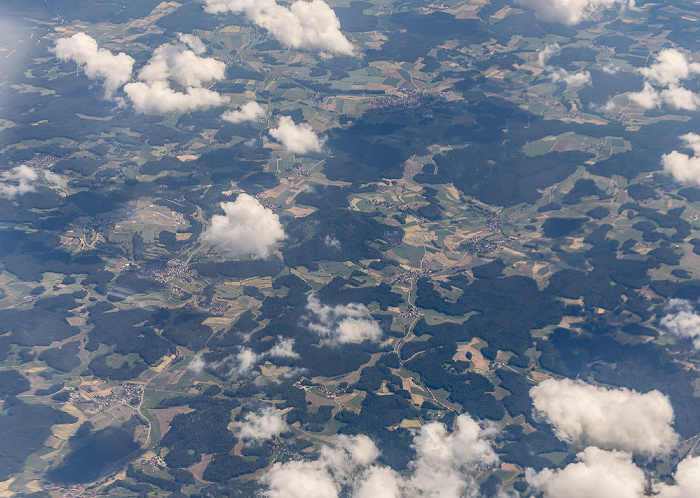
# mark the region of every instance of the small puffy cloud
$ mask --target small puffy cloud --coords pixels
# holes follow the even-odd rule
[[[277,4],[276,0],[206,0],[205,11],[212,13],[230,12],[237,13],[243,13],[250,22],[265,29],[285,46],[296,49],[305,49],[317,51],[324,57],[329,57],[333,55],[354,55],[354,47],[340,31],[340,23],[333,9],[322,0],[315,0],[309,1],[299,0],[292,3],[289,7]]]
[[[324,244],[329,247],[340,250],[341,248],[341,242],[336,238],[329,235],[326,235],[326,236],[324,240]]]
[[[218,361],[213,361],[207,362],[201,354],[197,354],[192,360],[187,368],[196,373],[200,373],[206,370],[213,372],[218,372],[225,373],[226,376],[232,376],[236,375],[243,376],[250,374],[257,365],[263,360],[268,357],[273,358],[298,358],[299,356],[293,349],[294,339],[278,337],[278,342],[270,350],[261,353],[257,353],[251,349],[241,346],[238,347],[237,353],[229,355]]]
[[[657,108],[664,104],[680,110],[697,110],[700,106],[700,96],[681,86],[681,82],[692,78],[700,73],[700,64],[690,61],[685,53],[676,49],[666,49],[659,52],[653,64],[648,67],[641,68],[637,71],[645,77],[644,85],[642,91],[629,93],[630,100],[645,109]]]
[[[654,488],[656,498],[694,498],[700,496],[700,457],[689,457],[680,462],[674,475],[675,484],[671,485],[664,483],[655,483]]]
[[[557,42],[550,45],[546,45],[545,48],[539,51],[537,61],[538,65],[550,73],[550,78],[555,82],[562,82],[566,84],[567,88],[573,86],[582,86],[590,83],[591,79],[590,73],[586,71],[575,73],[570,73],[566,70],[560,67],[551,66],[547,64],[550,58],[561,53],[561,48]]]
[[[311,152],[321,152],[325,142],[325,138],[320,138],[307,123],[295,124],[291,117],[287,116],[281,117],[277,127],[270,129],[269,133],[274,139],[280,143],[290,152],[297,154],[305,154]]]
[[[260,356],[250,349],[239,346],[237,354],[231,354],[218,361],[206,361],[201,354],[197,354],[186,368],[198,374],[206,370],[212,372],[218,372],[223,373],[227,376],[237,375],[241,376],[249,374],[257,364]]]
[[[530,389],[535,410],[552,424],[559,438],[570,443],[584,445],[594,445],[604,449],[617,449],[651,456],[666,455],[675,447],[680,439],[671,426],[674,418],[673,408],[665,395],[655,390],[644,394],[624,388],[610,389],[568,379],[549,379]]]
[[[685,54],[675,49],[666,49],[659,52],[654,63],[650,66],[638,70],[650,83],[661,86],[677,85],[682,80],[688,79],[694,74],[700,73],[700,64],[690,62]]]
[[[0,172],[0,195],[7,197],[13,197],[34,191],[37,184],[44,183],[58,185],[63,185],[64,182],[61,176],[48,170],[36,170],[24,165],[19,165],[7,171]]]
[[[667,310],[668,314],[661,318],[660,324],[667,329],[674,335],[683,338],[692,339],[695,349],[700,349],[700,314],[696,313],[690,301],[683,299],[672,298],[669,302]],[[698,173],[700,174],[700,164],[698,164],[699,169]],[[697,137],[700,145],[700,136]]]
[[[455,429],[449,433],[443,424],[435,422],[424,425],[419,433],[414,439],[414,447],[416,451],[416,458],[410,465],[414,473],[404,485],[408,496],[443,497],[461,497],[473,481],[472,472],[476,467],[495,464],[498,459],[488,439],[488,432],[467,415],[462,413],[455,421]]]
[[[200,55],[206,52],[206,48],[204,44],[200,38],[195,35],[189,34],[177,33],[178,39],[180,42],[188,46],[195,54]]]
[[[366,435],[350,436],[337,436],[334,446],[322,448],[318,459],[313,461],[293,461],[282,463],[275,463],[262,478],[261,481],[267,488],[262,495],[271,498],[326,498],[337,497],[344,486],[352,487],[362,467],[366,467],[374,462],[379,454],[375,445]]]
[[[554,22],[569,25],[573,25],[585,20],[591,19],[596,12],[615,7],[623,8],[627,7],[634,8],[634,0],[625,1],[617,0],[518,0],[518,3],[534,10],[537,18],[547,22]]]
[[[555,82],[563,82],[569,87],[579,87],[591,83],[591,77],[589,71],[584,71],[576,73],[571,73],[562,68],[553,68],[550,77]]]
[[[400,478],[393,469],[385,467],[373,466],[364,472],[353,494],[353,498],[402,498],[406,494],[402,494]]]
[[[189,87],[183,92],[173,91],[165,81],[156,81],[151,84],[140,82],[134,82],[126,84],[124,89],[138,112],[150,114],[177,112],[181,113],[223,105],[228,102],[228,98],[208,89]]]
[[[252,121],[257,121],[265,117],[266,113],[265,109],[256,102],[254,101],[249,101],[242,105],[239,110],[230,110],[225,112],[221,117],[224,120],[233,123],[240,123]]]
[[[157,81],[163,81],[170,80],[184,87],[200,87],[204,84],[225,78],[225,64],[221,61],[211,58],[200,57],[184,43],[177,44],[165,44],[157,47],[148,63],[139,72],[139,79],[151,84]],[[187,35],[201,44],[200,39],[192,35]],[[190,40],[191,44],[197,45],[194,41]]]
[[[457,417],[454,431],[448,431],[442,423],[434,422],[424,425],[414,438],[416,457],[408,466],[413,475],[401,476],[390,468],[378,466],[376,462],[379,453],[373,442],[364,435],[350,437],[342,436],[337,438],[334,446],[322,448],[318,459],[310,461],[295,461],[274,464],[261,480],[267,488],[262,495],[272,498],[285,497],[323,497],[352,496],[356,498],[458,498],[464,496],[473,496],[472,492],[477,488],[474,479],[475,470],[482,466],[496,464],[497,458],[488,440],[488,434],[466,414]]]
[[[197,354],[189,364],[187,369],[192,371],[196,373],[200,373],[203,372],[206,366],[206,362],[203,358],[201,354]]]
[[[240,439],[246,441],[255,442],[269,440],[284,432],[286,428],[286,424],[283,417],[278,411],[271,407],[265,407],[258,411],[249,413],[244,417],[244,421],[237,424],[237,434]]]
[[[95,80],[103,80],[106,98],[111,98],[115,91],[131,79],[134,62],[133,58],[126,54],[121,52],[116,55],[104,48],[98,48],[96,40],[82,31],[68,38],[59,38],[55,43],[54,52],[59,59],[65,61],[72,60],[81,66],[89,78]]]
[[[241,374],[245,374],[249,372],[257,363],[258,359],[258,355],[252,350],[247,348],[241,347],[239,351],[235,356],[236,360],[234,368],[234,373]]]
[[[669,173],[678,181],[685,183],[700,185],[700,135],[693,133],[689,133],[680,137],[687,147],[693,151],[692,156],[676,151],[663,155],[661,161],[665,171]]]
[[[298,358],[300,355],[293,350],[294,342],[295,342],[293,338],[286,338],[278,337],[278,343],[269,350],[266,354],[266,356],[280,358]]]
[[[180,43],[160,45],[148,62],[138,73],[139,81],[126,84],[124,90],[138,112],[149,113],[187,112],[226,104],[230,99],[202,86],[225,77],[225,65],[222,61],[199,56],[206,50],[202,42],[197,36],[178,34]],[[171,89],[172,82],[184,89],[182,91]]]
[[[646,482],[646,477],[643,471],[635,465],[629,453],[614,451],[606,451],[592,446],[585,449],[577,455],[577,462],[569,464],[563,469],[559,470],[545,469],[539,472],[527,469],[526,478],[531,487],[543,492],[544,498],[559,498],[563,497],[572,498],[643,498]]]
[[[555,42],[555,43],[548,45],[543,49],[538,52],[538,65],[543,68],[547,67],[547,63],[551,57],[561,54],[561,48],[559,44]]]
[[[310,294],[307,301],[307,309],[311,312],[307,326],[311,330],[338,343],[355,343],[368,340],[377,342],[381,340],[383,334],[379,325],[374,319],[366,306],[359,303],[352,303],[345,305],[338,305],[334,307],[322,304],[315,294]]]
[[[295,460],[283,463],[276,462],[260,480],[267,488],[262,495],[268,498],[337,498],[339,493],[339,488],[332,476],[322,462],[318,461],[311,462]]]
[[[221,207],[224,211],[225,215],[213,215],[211,224],[202,234],[200,238],[204,241],[217,246],[227,252],[230,257],[239,258],[250,256],[261,258],[267,257],[276,243],[285,238],[284,230],[279,220],[279,216],[263,206],[253,197],[247,194],[240,194],[234,202],[221,202]]]

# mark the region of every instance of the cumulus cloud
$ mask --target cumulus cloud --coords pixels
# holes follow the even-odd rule
[[[237,353],[229,355],[218,361],[213,361],[207,362],[201,354],[197,354],[189,364],[187,368],[196,373],[200,373],[206,370],[213,372],[220,372],[227,376],[242,375],[249,375],[257,365],[265,358],[298,358],[299,356],[293,349],[295,339],[278,337],[278,342],[269,351],[258,353],[247,347],[239,346]]]
[[[189,364],[187,369],[192,371],[196,373],[200,373],[204,370],[206,366],[206,362],[203,358],[201,354],[197,354]]]
[[[559,470],[545,469],[538,473],[528,468],[526,472],[526,478],[531,487],[543,492],[545,498],[558,498],[566,496],[568,498],[640,498],[644,495],[646,480],[644,472],[633,463],[631,455],[624,452],[603,450],[593,446],[585,449],[577,455],[577,462],[568,465],[563,469]]]
[[[675,484],[657,483],[654,486],[654,490],[657,494],[657,498],[692,498],[700,496],[700,457],[689,457],[680,462],[674,475]]]
[[[695,349],[700,349],[700,314],[696,313],[691,302],[684,299],[674,298],[670,300],[667,308],[668,314],[661,318],[660,324],[676,336],[683,338],[692,339]],[[700,163],[698,166],[700,174]],[[700,135],[698,138],[700,143]]]
[[[238,14],[243,13],[250,22],[265,29],[285,46],[296,49],[300,48],[317,51],[324,57],[329,57],[333,55],[354,55],[354,47],[340,31],[340,23],[334,11],[323,0],[315,0],[309,1],[299,0],[292,3],[289,7],[280,5],[274,0],[206,0],[205,11],[212,13],[232,12]]]
[[[700,106],[700,96],[681,86],[681,82],[692,78],[700,72],[700,64],[690,61],[685,53],[675,49],[667,49],[660,51],[652,65],[639,69],[638,72],[644,76],[644,85],[641,91],[628,94],[631,100],[645,109],[657,108],[664,104],[680,110],[697,110]]]
[[[189,34],[177,33],[178,39],[180,42],[186,45],[196,54],[200,55],[206,52],[206,48],[204,44],[200,38],[195,35]]]
[[[138,73],[139,81],[128,83],[123,88],[137,112],[150,113],[185,112],[226,104],[230,99],[202,86],[225,77],[225,65],[222,61],[199,56],[206,50],[203,43],[197,36],[179,34],[179,43],[162,45],[156,49],[148,62]],[[171,88],[171,82],[180,86],[182,91]]]
[[[655,62],[651,66],[639,69],[639,72],[650,82],[656,85],[666,86],[677,85],[682,80],[689,79],[691,75],[700,73],[700,64],[689,62],[685,54],[675,49],[665,49],[658,53]]]
[[[269,440],[284,432],[286,428],[286,423],[283,416],[276,410],[271,407],[264,407],[258,411],[249,413],[244,417],[244,421],[237,424],[237,435],[242,440],[250,442],[255,442]]]
[[[0,195],[7,197],[13,197],[34,191],[37,184],[46,184],[63,185],[64,182],[61,176],[48,170],[36,170],[24,165],[19,165],[7,171],[0,172]]]
[[[559,44],[555,42],[554,44],[546,45],[544,49],[540,50],[537,55],[538,57],[538,65],[543,68],[547,67],[547,63],[551,57],[561,54],[561,48]]]
[[[307,326],[311,330],[338,343],[355,343],[367,340],[378,342],[382,337],[382,331],[379,325],[374,319],[366,306],[359,303],[350,303],[346,305],[338,305],[334,307],[322,304],[315,294],[310,294],[307,301],[307,309],[311,312]]]
[[[103,80],[106,98],[111,98],[115,91],[131,79],[134,62],[133,58],[122,52],[115,55],[107,49],[99,48],[95,39],[83,32],[79,32],[68,38],[59,38],[55,43],[54,52],[59,59],[65,61],[72,60],[82,67],[89,78],[95,80]]]
[[[526,469],[526,479],[532,488],[542,493],[544,498],[558,498],[564,496],[568,498],[641,498],[652,496],[659,498],[692,498],[700,496],[700,457],[688,457],[679,463],[673,476],[675,482],[671,484],[657,481],[647,474],[634,463],[631,454],[623,451],[609,451],[592,446],[585,449],[577,455],[577,461],[560,470],[545,469],[539,472],[530,469]]]
[[[557,43],[548,45],[538,52],[538,65],[550,73],[550,78],[555,82],[562,82],[566,84],[567,88],[573,86],[582,86],[590,83],[591,77],[589,71],[583,71],[576,73],[571,73],[560,67],[553,66],[547,64],[550,58],[561,53],[561,46]]]
[[[295,124],[291,117],[284,116],[280,118],[277,128],[272,128],[269,132],[271,136],[285,147],[290,152],[297,154],[305,154],[311,152],[321,152],[325,142],[325,138],[320,138],[307,123]]]
[[[610,389],[568,379],[548,379],[529,390],[535,409],[553,425],[558,437],[565,441],[582,446],[594,445],[604,449],[618,449],[650,456],[667,455],[676,445],[680,439],[671,426],[674,416],[673,409],[667,397],[660,392],[655,390],[644,394],[624,388]]]
[[[143,113],[152,113],[185,112],[223,105],[228,102],[228,98],[208,89],[189,87],[183,92],[176,91],[170,88],[168,83],[164,81],[156,81],[150,84],[139,82],[128,83],[124,89],[137,111]]]
[[[569,87],[579,87],[591,83],[591,77],[589,71],[583,71],[575,73],[571,73],[562,68],[553,68],[550,77],[555,82],[563,82]]]
[[[456,498],[467,495],[475,490],[474,471],[478,467],[495,464],[497,458],[487,438],[489,434],[466,414],[457,417],[454,431],[448,431],[443,424],[436,422],[426,424],[414,438],[416,457],[409,465],[412,475],[404,477],[390,469],[375,464],[379,453],[373,442],[364,435],[349,437],[340,435],[334,446],[323,448],[318,460],[275,463],[261,480],[267,488],[263,495],[271,498],[286,497],[336,497],[342,494],[359,498],[396,498],[401,497]]]
[[[265,355],[275,358],[298,358],[300,355],[293,350],[294,342],[295,342],[293,338],[286,338],[278,337],[278,343],[269,350]]]
[[[202,57],[190,49],[190,45],[198,46],[194,41],[188,39],[189,43],[167,44],[162,45],[155,50],[149,61],[139,72],[139,79],[149,84],[159,81],[170,80],[184,87],[200,87],[206,83],[223,79],[225,75],[225,64],[215,59]],[[200,39],[192,35],[188,36],[202,44]]]
[[[239,123],[253,121],[257,121],[265,117],[266,113],[265,109],[256,102],[254,101],[249,101],[242,105],[239,110],[230,110],[225,112],[221,117],[224,120],[233,123]]]
[[[498,459],[488,439],[489,433],[467,415],[462,414],[455,420],[455,429],[449,433],[445,426],[439,423],[430,423],[423,426],[419,434],[413,439],[417,457],[410,465],[414,473],[405,485],[408,496],[439,497],[461,497],[472,484],[473,471],[476,467],[495,464]]]
[[[693,151],[692,156],[676,151],[663,155],[661,161],[665,171],[671,174],[677,180],[684,183],[688,183],[700,185],[700,135],[693,133],[689,133],[679,137],[685,144],[685,146]]]
[[[225,215],[213,215],[211,224],[202,234],[200,238],[204,241],[217,246],[227,252],[230,257],[239,258],[250,256],[257,258],[267,257],[276,243],[285,238],[284,230],[279,220],[279,216],[263,206],[252,196],[243,193],[238,196],[234,202],[223,202],[220,207],[225,211]]]
[[[573,25],[585,20],[591,19],[596,12],[615,7],[626,8],[634,8],[634,0],[625,1],[619,0],[518,0],[518,3],[534,10],[537,18],[547,22],[555,22],[569,25]]]
[[[341,248],[341,242],[336,238],[329,235],[326,235],[326,236],[324,240],[324,244],[329,247],[340,250]]]

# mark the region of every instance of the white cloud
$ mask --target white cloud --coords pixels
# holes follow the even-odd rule
[[[265,109],[256,102],[254,101],[249,101],[242,105],[239,110],[230,110],[225,112],[221,117],[224,120],[233,123],[239,123],[251,121],[257,121],[265,117],[266,113]]]
[[[700,185],[700,135],[693,133],[688,133],[679,138],[685,142],[685,146],[693,151],[693,156],[676,151],[663,155],[661,161],[665,171],[671,174],[677,180],[681,182]]]
[[[593,446],[585,449],[577,455],[577,462],[568,465],[563,469],[559,470],[545,469],[538,473],[531,469],[527,469],[526,478],[531,487],[543,492],[545,498],[641,498],[644,494],[646,479],[643,471],[634,464],[629,453],[614,451],[606,451]]]
[[[362,477],[353,494],[353,498],[402,498],[402,494],[400,478],[393,469],[385,467],[372,466],[363,473]]]
[[[256,412],[249,413],[245,416],[244,421],[237,424],[237,435],[241,440],[255,442],[269,440],[284,432],[286,428],[286,424],[284,418],[278,411],[271,407],[265,407]]]
[[[207,362],[201,354],[197,354],[188,365],[187,369],[199,374],[205,370],[214,371],[225,371],[227,376],[240,375],[246,375],[250,373],[257,364],[260,356],[250,349],[239,346],[237,354],[231,354],[220,360],[215,362]]]
[[[183,92],[173,91],[165,81],[156,81],[151,84],[140,82],[134,82],[126,84],[124,89],[138,113],[163,113],[178,112],[182,113],[227,104],[228,98],[208,89],[189,87]]]
[[[680,462],[674,475],[675,484],[671,485],[663,483],[656,483],[653,490],[658,493],[657,498],[695,498],[700,496],[700,457],[689,457]]]
[[[225,65],[222,61],[199,56],[207,50],[202,41],[195,35],[178,33],[179,42],[158,47],[149,61],[138,73],[138,81],[131,81],[134,59],[123,53],[113,55],[109,50],[98,48],[96,41],[84,33],[78,33],[72,37],[57,39],[54,51],[60,60],[73,60],[84,67],[86,75],[90,78],[104,80],[105,94],[110,99],[121,86],[139,113],[150,113],[187,112],[226,104],[230,99],[202,86],[225,77]],[[171,88],[171,83],[179,85],[181,90]]]
[[[54,52],[61,61],[73,60],[82,67],[89,78],[94,80],[99,79],[104,81],[105,96],[110,99],[115,91],[131,79],[134,62],[133,58],[122,52],[114,55],[107,49],[99,48],[95,39],[83,32],[79,32],[69,38],[59,38],[55,43]]]
[[[543,493],[543,498],[559,498],[564,496],[568,498],[641,498],[652,496],[659,498],[695,498],[700,495],[700,457],[689,457],[680,462],[674,474],[675,484],[669,484],[655,480],[635,464],[630,453],[618,451],[608,451],[592,446],[585,449],[577,455],[577,461],[560,470],[545,469],[539,472],[530,469],[526,469],[526,479],[532,488]]]
[[[538,65],[543,68],[547,67],[547,63],[551,57],[561,54],[561,48],[559,44],[555,42],[555,43],[548,45],[543,49],[538,52]]]
[[[467,415],[457,416],[455,429],[449,432],[442,423],[434,422],[426,424],[414,438],[416,457],[409,465],[412,475],[405,477],[398,474],[391,469],[376,464],[379,453],[373,442],[365,436],[340,436],[333,447],[323,447],[318,460],[275,463],[261,480],[267,487],[263,494],[270,498],[293,497],[336,497],[341,494],[361,498],[455,498],[471,495],[477,488],[474,479],[474,472],[478,467],[495,464],[497,458],[487,438],[488,434]]]
[[[617,0],[518,0],[518,3],[534,10],[537,18],[549,22],[555,22],[570,25],[576,24],[585,20],[591,19],[596,12],[618,6],[623,9],[627,7],[634,8],[634,0],[625,1]]]
[[[201,354],[197,354],[188,365],[187,369],[192,371],[196,373],[200,373],[203,372],[206,366],[206,362],[203,358]]]
[[[0,195],[8,197],[13,197],[34,191],[37,184],[45,183],[59,185],[63,185],[64,181],[61,176],[48,170],[36,170],[24,165],[19,165],[7,171],[0,172]]]
[[[338,496],[339,492],[338,486],[324,464],[320,461],[309,462],[296,460],[284,463],[275,462],[265,475],[260,480],[267,488],[262,495],[269,498],[334,498]]]
[[[571,73],[562,68],[553,68],[550,77],[555,82],[564,82],[567,86],[567,88],[572,86],[577,87],[583,86],[590,83],[591,79],[590,73],[588,71],[584,71],[576,73]]]
[[[561,48],[558,43],[548,45],[538,52],[538,65],[550,73],[550,78],[555,82],[564,82],[568,87],[575,86],[582,86],[590,83],[591,79],[590,73],[586,71],[575,73],[570,73],[566,70],[560,67],[551,66],[547,64],[550,58],[561,53]]]
[[[300,355],[293,350],[294,342],[295,342],[293,338],[286,338],[278,337],[278,343],[269,350],[266,354],[266,356],[281,358],[298,358]]]
[[[354,55],[354,47],[340,31],[340,23],[334,11],[326,3],[321,0],[304,1],[300,0],[294,2],[288,7],[280,5],[274,0],[205,0],[206,4],[205,10],[211,13],[231,12],[236,13],[244,13],[250,22],[265,29],[275,38],[285,45],[291,48],[301,48],[320,52],[320,56],[327,57],[334,55]]]
[[[227,376],[240,375],[248,375],[265,357],[278,358],[298,358],[299,356],[293,349],[294,339],[278,337],[278,343],[273,346],[270,350],[259,354],[248,348],[239,345],[237,354],[231,354],[216,362],[206,362],[201,354],[197,354],[192,360],[187,368],[196,373],[201,373],[206,369],[212,371],[225,371]]]
[[[663,86],[677,85],[682,80],[688,79],[694,74],[700,73],[700,64],[690,62],[685,54],[675,49],[666,49],[659,52],[654,63],[650,66],[638,70],[647,80],[656,85]]]
[[[456,497],[463,496],[465,492],[473,483],[473,470],[479,466],[496,464],[498,459],[488,439],[489,434],[467,415],[463,414],[457,417],[455,429],[449,433],[444,425],[436,422],[426,424],[414,439],[416,458],[410,465],[414,473],[405,486],[408,496],[419,496],[439,498]]]
[[[198,55],[200,55],[206,52],[206,47],[200,38],[195,35],[189,34],[177,33],[178,39],[180,42],[186,45],[194,52]]]
[[[235,357],[236,360],[234,369],[234,373],[241,374],[245,374],[249,372],[257,363],[258,359],[258,355],[250,349],[243,347],[241,347],[239,351]]]
[[[637,71],[645,77],[644,86],[641,91],[630,93],[629,97],[631,101],[646,109],[656,108],[664,104],[680,110],[697,110],[700,106],[700,95],[680,86],[682,81],[689,79],[700,73],[700,64],[690,61],[685,53],[675,49],[664,49],[657,55],[654,63],[648,67],[641,68]]]
[[[324,240],[324,244],[329,247],[340,250],[341,248],[341,242],[336,238],[329,235],[326,235],[325,239]]]
[[[295,124],[291,117],[284,116],[280,118],[277,128],[272,128],[269,133],[273,138],[279,142],[290,152],[297,154],[305,154],[309,152],[321,152],[325,139],[319,137],[307,123]]]
[[[197,36],[178,34],[180,43],[160,45],[148,62],[138,73],[139,81],[126,84],[124,90],[138,112],[149,113],[187,112],[226,104],[230,99],[202,86],[225,77],[225,63],[212,58],[206,58],[199,55],[206,50],[202,42]],[[171,82],[183,87],[183,91],[178,91],[171,88]]]
[[[661,97],[659,93],[649,82],[645,82],[643,88],[640,92],[634,92],[629,94],[629,99],[645,109],[655,108],[661,105]]]
[[[669,313],[660,319],[660,324],[678,337],[692,339],[695,349],[700,349],[700,315],[695,312],[691,303],[684,299],[677,299],[675,298],[670,300],[667,310]],[[698,173],[700,174],[700,164],[698,164],[699,169]],[[700,145],[700,136],[697,137]]]
[[[263,206],[252,196],[243,193],[238,196],[234,202],[222,202],[221,206],[226,215],[213,215],[211,224],[201,235],[202,240],[217,246],[227,252],[230,257],[239,258],[250,256],[261,258],[267,257],[276,243],[285,238],[284,230],[279,220],[279,216]]]
[[[159,81],[170,80],[184,87],[200,87],[204,84],[225,78],[225,64],[221,61],[211,58],[200,57],[184,43],[177,44],[164,44],[157,48],[149,61],[139,72],[139,79],[149,84]],[[200,39],[192,35],[188,36],[202,44]],[[193,41],[188,39],[190,43],[196,45]]]
[[[624,450],[649,456],[666,455],[675,447],[680,439],[671,426],[674,416],[673,409],[667,397],[660,392],[655,390],[644,394],[623,388],[610,389],[568,379],[548,379],[529,390],[535,409],[551,423],[560,439],[578,445],[594,445],[604,449]]]
[[[382,330],[372,316],[369,310],[365,305],[358,303],[350,303],[346,305],[338,305],[334,307],[323,305],[315,294],[309,294],[307,302],[307,308],[312,314],[309,318],[308,328],[322,336],[339,343],[361,342],[364,340],[377,341],[381,340]]]

